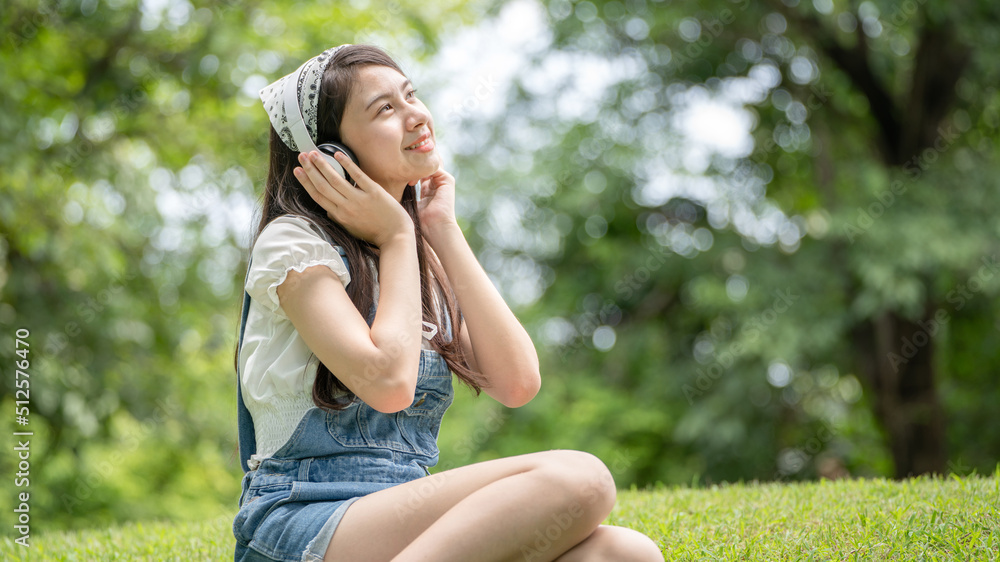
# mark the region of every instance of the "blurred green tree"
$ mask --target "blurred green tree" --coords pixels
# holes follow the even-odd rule
[[[624,455],[619,472],[624,482],[687,481],[696,473],[708,480],[801,477],[851,473],[905,475],[994,468],[1000,448],[1000,424],[988,413],[999,398],[998,251],[997,189],[998,53],[1000,8],[987,1],[704,1],[693,3],[553,0],[543,3],[553,40],[522,73],[501,117],[486,123],[494,132],[458,158],[480,202],[470,204],[494,275],[514,290],[525,285],[513,271],[538,282],[527,293],[538,339],[551,345],[542,395],[481,447],[486,456],[544,444],[587,447],[608,460]],[[499,225],[485,219],[497,211],[521,218]]]
[[[294,6],[275,1],[113,2],[40,2],[13,0],[0,13],[0,80],[5,86],[0,102],[0,326],[0,357],[6,366],[14,363],[16,329],[29,329],[30,417],[26,430],[33,431],[31,454],[32,529],[99,525],[110,521],[149,518],[202,518],[234,508],[238,497],[233,350],[250,224],[246,223],[266,170],[268,117],[259,107],[256,90],[326,47],[344,42],[370,42],[398,50],[417,61],[437,49],[438,29],[467,24],[478,16],[476,7],[464,2],[439,2],[433,11],[392,2],[362,10],[328,1]],[[5,412],[14,411],[14,377],[5,377],[0,393]],[[14,474],[14,456],[1,455],[0,470]],[[14,496],[5,494],[0,504],[7,507]]]

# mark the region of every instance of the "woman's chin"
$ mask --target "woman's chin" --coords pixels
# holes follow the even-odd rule
[[[440,167],[441,163],[441,159],[435,155],[435,158],[429,159],[427,165],[419,167],[416,171],[419,175],[412,181],[410,183],[414,185],[419,180],[435,173]]]

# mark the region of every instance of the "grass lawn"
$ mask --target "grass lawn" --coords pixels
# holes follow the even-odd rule
[[[766,483],[731,484],[695,489],[683,487],[619,491],[618,503],[606,523],[636,528],[654,538],[661,546],[667,560],[743,560],[762,561],[795,560],[1000,560],[1000,469],[991,476],[933,478],[923,477],[900,482],[888,480],[842,480],[792,484]],[[19,547],[8,534],[0,543],[0,560],[176,560],[180,561],[225,560],[232,559],[232,514],[205,521],[179,524],[152,522],[130,524],[107,529],[32,535],[30,548]]]

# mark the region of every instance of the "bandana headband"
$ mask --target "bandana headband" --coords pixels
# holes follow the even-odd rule
[[[326,50],[302,64],[297,70],[277,80],[259,91],[259,96],[269,116],[270,123],[288,148],[295,152],[319,151],[335,170],[344,175],[343,168],[336,159],[317,149],[319,92],[323,74],[335,54],[343,48],[352,44],[343,44]],[[421,196],[421,182],[417,181],[415,188],[415,199],[419,203]]]
[[[327,50],[303,63],[297,70],[281,78],[259,91],[259,96],[269,116],[270,122],[288,148],[296,152],[305,152],[317,150],[319,90],[323,74],[333,56],[340,50],[351,44],[344,44]]]

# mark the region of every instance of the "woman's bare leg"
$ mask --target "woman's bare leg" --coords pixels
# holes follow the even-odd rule
[[[612,560],[619,562],[663,562],[664,558],[658,545],[647,536],[637,531],[628,528],[605,525],[601,525],[583,541],[558,558],[554,562],[592,562]]]
[[[606,466],[596,456],[577,451],[556,450],[509,457],[448,470],[368,495],[357,501],[347,510],[326,552],[325,561],[409,561],[432,560],[437,562],[477,560],[482,562],[511,560],[550,562],[588,538],[612,510],[616,494],[613,479]]]

